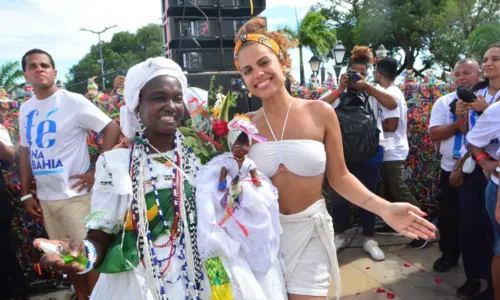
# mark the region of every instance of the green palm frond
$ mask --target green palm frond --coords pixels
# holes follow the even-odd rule
[[[19,88],[20,88],[19,80],[23,77],[23,73],[19,66],[18,62],[6,62],[0,66],[0,85],[3,89],[9,93]]]
[[[289,40],[299,40],[299,36],[297,31],[295,30],[294,30],[288,26],[284,25],[285,26],[279,26],[277,29],[277,31],[281,31],[285,34],[286,34]]]
[[[319,12],[309,12],[301,22],[298,34],[300,42],[304,47],[308,47],[316,55],[323,58],[327,55],[332,47],[336,44],[336,38],[335,29],[329,24],[327,19]]]

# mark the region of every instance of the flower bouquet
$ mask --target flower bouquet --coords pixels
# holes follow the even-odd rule
[[[212,77],[209,90],[208,92],[197,88],[192,87],[188,89],[189,96],[186,105],[191,117],[185,126],[179,127],[179,131],[185,136],[185,144],[192,149],[195,154],[200,160],[203,165],[216,156],[229,151],[226,137],[228,134],[229,108],[236,106],[237,94],[233,94],[229,91],[226,95],[222,95],[222,86],[214,91],[213,84],[215,78]],[[210,108],[209,103],[216,103]]]

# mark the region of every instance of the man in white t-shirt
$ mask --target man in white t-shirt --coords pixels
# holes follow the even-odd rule
[[[46,51],[34,49],[27,52],[22,59],[23,74],[26,81],[33,86],[34,96],[21,105],[19,116],[19,127],[21,139],[20,156],[21,178],[21,200],[26,211],[37,217],[43,217],[46,230],[50,238],[58,240],[83,239],[86,235],[83,220],[90,212],[90,192],[94,182],[94,171],[91,167],[87,142],[87,133],[89,129],[104,134],[104,151],[111,150],[118,140],[120,133],[120,128],[98,108],[81,95],[57,88],[55,82],[57,73],[53,59]],[[90,294],[97,279],[97,273],[90,272],[82,276],[70,276],[75,287],[77,299],[86,299]],[[36,190],[40,205],[33,197],[30,192],[33,176],[36,182]]]
[[[377,61],[375,68],[374,75],[375,81],[388,92],[391,94],[398,104],[397,108],[393,110],[389,110],[382,107],[381,119],[385,139],[392,139],[395,146],[391,149],[385,149],[384,154],[382,170],[382,178],[380,186],[380,193],[382,197],[392,202],[407,202],[419,207],[419,205],[417,201],[410,191],[405,181],[405,177],[404,164],[409,152],[409,148],[407,136],[407,107],[404,95],[399,88],[394,85],[394,81],[397,75],[398,66],[396,60],[390,57],[386,57]],[[376,234],[400,235],[387,225],[376,229]],[[409,245],[413,248],[422,248],[426,246],[427,241],[423,240],[415,240]]]
[[[429,127],[430,138],[434,141],[439,142],[439,150],[441,154],[441,170],[439,187],[440,191],[439,208],[439,216],[438,225],[440,233],[440,238],[439,245],[442,255],[439,259],[435,261],[433,268],[439,272],[447,272],[452,266],[456,265],[461,254],[459,229],[460,219],[460,208],[459,189],[451,186],[449,182],[450,175],[458,159],[461,157],[460,150],[463,144],[464,134],[461,129],[461,124],[466,124],[466,117],[463,115],[455,115],[455,109],[458,98],[455,91],[439,98],[435,103],[432,109]],[[478,63],[473,59],[468,58],[458,61],[454,68],[455,85],[471,88],[481,79],[481,72]]]

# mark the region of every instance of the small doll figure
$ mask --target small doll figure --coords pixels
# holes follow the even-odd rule
[[[232,259],[241,255],[254,272],[267,272],[277,261],[279,246],[279,236],[281,231],[279,223],[278,192],[269,179],[257,169],[255,163],[247,156],[253,141],[260,142],[265,142],[264,138],[260,137],[254,124],[247,118],[243,116],[237,116],[226,125],[229,131],[227,138],[230,151],[215,157],[201,168],[196,179],[196,197],[204,200],[197,203],[198,219],[198,247],[202,257],[210,257],[214,255],[221,255]]]
[[[219,180],[219,185],[218,187],[221,192],[227,189],[226,177],[229,173],[232,178],[243,176],[245,177],[249,174],[254,185],[258,187],[262,186],[257,174],[257,170],[255,164],[246,155],[248,154],[250,147],[250,140],[247,134],[243,131],[233,131],[229,133],[228,140],[234,139],[234,135],[239,134],[236,138],[231,147],[231,151],[232,155],[228,161],[226,161],[221,169]],[[231,141],[229,141],[230,145]]]

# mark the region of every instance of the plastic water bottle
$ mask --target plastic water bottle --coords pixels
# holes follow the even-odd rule
[[[60,256],[64,262],[65,264],[74,262],[78,264],[83,267],[86,267],[88,263],[88,259],[85,255],[79,254],[76,258],[70,255],[70,251],[68,247],[61,244],[57,245],[43,241],[41,242],[40,243],[39,248],[47,254],[56,254]]]

